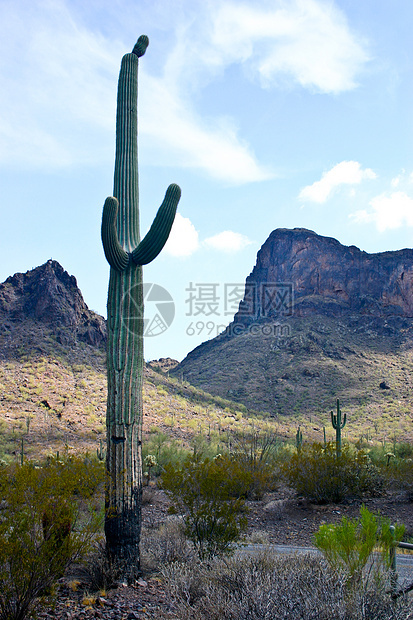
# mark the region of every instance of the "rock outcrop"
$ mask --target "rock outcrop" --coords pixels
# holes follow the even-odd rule
[[[284,315],[308,316],[320,314],[336,317],[348,312],[379,317],[392,316],[413,317],[413,250],[407,249],[370,254],[352,246],[344,246],[335,239],[321,236],[308,229],[275,229],[258,252],[256,265],[246,280],[246,295],[233,322],[250,323],[260,318]]]
[[[52,331],[62,345],[77,339],[93,346],[103,346],[106,339],[106,327],[104,318],[89,310],[77,285],[76,278],[68,274],[57,261],[49,260],[44,264],[25,273],[16,273],[0,285],[0,319],[4,328],[28,321],[32,321],[39,325],[43,325]]]
[[[413,249],[369,254],[353,246],[346,247],[334,239],[320,236],[306,229],[278,229],[273,231],[258,253],[255,267],[246,280],[245,295],[232,322],[223,333],[195,348],[171,373],[213,394],[239,401],[250,408],[267,411],[272,415],[298,413],[305,407],[306,411],[321,411],[334,405],[336,397],[364,412],[372,402],[388,407],[391,401],[396,411],[405,405],[410,412],[410,395],[413,391],[413,285]]]

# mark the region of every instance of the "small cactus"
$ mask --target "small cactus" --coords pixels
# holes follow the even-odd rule
[[[104,459],[104,452],[102,442],[102,441],[100,438],[99,444],[99,448],[96,449],[96,451],[97,457],[99,461],[103,461]]]
[[[147,481],[147,485],[149,486],[151,478],[151,472],[152,468],[157,466],[157,460],[155,455],[149,454],[145,457],[145,461],[144,461],[148,471]]]
[[[342,419],[342,415],[339,402],[339,399],[337,399],[336,408],[337,410],[335,415],[331,410],[331,420],[333,428],[336,430],[336,448],[337,458],[341,458],[341,445],[342,447],[341,438],[341,431],[344,427],[346,423],[346,413],[344,413],[344,417]]]
[[[296,437],[296,447],[298,452],[301,450],[302,444],[303,439],[302,432],[299,425],[297,430]]]

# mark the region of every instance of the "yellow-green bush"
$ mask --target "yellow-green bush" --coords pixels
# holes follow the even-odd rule
[[[337,457],[335,443],[329,442],[326,446],[316,443],[303,446],[299,452],[294,454],[281,466],[288,484],[294,488],[299,494],[317,503],[341,502],[346,496],[361,497],[365,494],[377,494],[383,486],[383,481],[378,468],[373,465],[363,450],[355,451],[347,445],[343,445],[341,456]]]
[[[230,551],[232,543],[236,541],[247,524],[243,499],[236,497],[237,493],[234,489],[234,484],[227,466],[228,462],[226,458],[204,459],[199,455],[195,454],[187,458],[181,466],[167,465],[162,475],[161,483],[172,499],[174,511],[184,516],[185,533],[195,546],[201,559],[225,553]]]
[[[390,569],[390,549],[396,546],[396,541],[402,539],[404,532],[404,526],[396,525],[394,535],[391,531],[389,519],[371,512],[363,505],[360,511],[360,517],[355,519],[342,518],[341,522],[337,524],[322,524],[314,537],[316,547],[322,552],[333,569],[345,575],[347,588],[352,591],[356,588],[366,587],[368,579],[377,576],[381,568],[379,561],[373,561],[372,554],[375,549],[381,549],[383,565],[386,569]]]
[[[101,527],[103,514],[96,499],[104,480],[104,469],[99,462],[87,459],[71,458],[64,462],[52,458],[43,468],[26,461],[21,467],[14,465],[0,467],[0,495],[2,500],[0,507],[0,620],[24,620],[43,599],[39,598],[50,594],[54,584],[71,562],[80,558],[89,548],[98,535]]]
[[[389,466],[384,468],[384,471],[391,487],[399,489],[405,492],[409,501],[413,501],[413,458],[393,458],[395,459],[390,459]]]
[[[236,452],[231,454],[225,453],[219,456],[221,466],[230,481],[230,489],[233,496],[237,498],[248,499],[261,499],[265,492],[276,489],[278,481],[278,476],[274,465],[269,463],[264,460],[256,460],[243,453]]]
[[[278,458],[281,445],[276,435],[269,431],[256,430],[252,427],[249,432],[237,433],[234,436],[234,444],[233,451],[230,456],[230,462],[228,465],[231,472],[230,475],[235,479],[242,480],[246,488],[245,497],[249,499],[261,499],[265,492],[275,490],[277,486],[279,477],[279,471]]]

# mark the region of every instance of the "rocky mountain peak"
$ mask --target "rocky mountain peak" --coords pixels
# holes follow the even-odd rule
[[[52,329],[59,329],[60,337],[64,339],[63,332],[68,330],[78,338],[92,345],[97,346],[101,345],[106,337],[106,330],[104,318],[89,310],[77,285],[76,277],[68,274],[57,261],[50,259],[44,264],[24,273],[16,273],[0,285],[0,316],[3,322],[15,324],[30,320],[46,325]]]
[[[354,246],[345,246],[335,239],[319,235],[307,229],[275,229],[258,252],[256,264],[251,274],[247,277],[245,297],[235,318],[235,322],[249,323],[260,318],[275,316],[280,309],[285,312],[289,308],[274,304],[272,308],[269,301],[281,301],[281,294],[290,301],[289,311],[297,316],[306,316],[320,314],[336,317],[349,312],[379,317],[390,316],[413,317],[413,250],[409,249],[369,254]]]
[[[370,403],[377,403],[384,410],[389,399],[395,398],[395,410],[402,411],[402,403],[411,411],[411,389],[410,378],[413,374],[413,250],[409,249],[370,254],[354,246],[345,246],[335,239],[321,236],[307,229],[275,229],[258,252],[255,266],[246,280],[245,294],[233,321],[222,334],[196,347],[171,373],[210,393],[242,402],[249,408],[262,410],[274,415],[295,413],[309,408],[329,413],[336,398],[344,398],[347,407],[354,407],[360,417],[368,417]]]

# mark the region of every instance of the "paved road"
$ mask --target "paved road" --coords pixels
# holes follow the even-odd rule
[[[240,548],[237,552],[243,554],[257,552],[266,548],[273,550],[278,553],[285,554],[294,554],[299,553],[321,555],[321,553],[314,547],[308,547],[284,545],[254,545],[250,544]],[[399,586],[402,587],[413,583],[413,552],[406,553],[396,553],[396,562]]]

